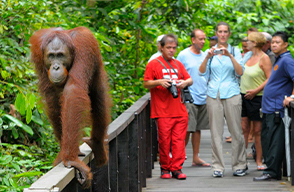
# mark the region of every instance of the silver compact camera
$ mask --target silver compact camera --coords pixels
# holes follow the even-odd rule
[[[216,54],[223,54],[223,50],[221,49],[215,49],[214,52]]]

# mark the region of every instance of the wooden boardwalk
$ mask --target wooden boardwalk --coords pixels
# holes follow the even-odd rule
[[[248,159],[248,164],[249,170],[247,175],[243,177],[237,177],[233,176],[233,172],[231,166],[231,144],[225,142],[224,138],[223,152],[225,163],[225,172],[223,178],[213,178],[211,168],[199,167],[191,167],[192,157],[192,147],[190,141],[186,149],[186,153],[188,157],[183,166],[182,170],[187,176],[187,180],[165,179],[160,179],[160,167],[158,161],[156,162],[152,171],[152,178],[147,178],[147,187],[143,188],[143,192],[206,192],[236,192],[240,191],[245,192],[258,191],[262,192],[271,191],[294,191],[294,187],[292,187],[285,177],[280,181],[275,180],[259,182],[253,182],[253,177],[262,175],[262,171],[257,171],[257,166],[253,159]],[[211,163],[211,156],[210,131],[202,131],[200,150],[200,157],[207,162]],[[225,130],[224,137],[230,135],[225,125]],[[247,152],[251,151],[249,142],[249,146]]]

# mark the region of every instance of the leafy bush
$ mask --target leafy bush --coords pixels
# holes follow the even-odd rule
[[[32,183],[36,181],[39,176],[48,171],[52,168],[52,162],[58,149],[59,148],[52,148],[52,146],[56,146],[54,143],[54,139],[50,138],[50,135],[48,134],[46,148],[40,148],[34,145],[29,146],[18,144],[0,143],[0,191],[6,191],[4,192],[13,191],[23,191],[24,188],[28,188]],[[53,144],[55,145],[50,145],[50,143]]]

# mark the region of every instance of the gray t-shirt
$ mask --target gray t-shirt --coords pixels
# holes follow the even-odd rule
[[[275,59],[275,54],[269,49],[266,53],[269,57],[272,65],[274,65],[276,58]]]

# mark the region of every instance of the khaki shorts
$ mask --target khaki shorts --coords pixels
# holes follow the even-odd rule
[[[204,105],[196,105],[192,103],[185,103],[188,113],[189,117],[188,126],[187,132],[195,132],[198,130],[208,130],[209,128],[209,121],[207,113],[207,109],[206,104]]]

